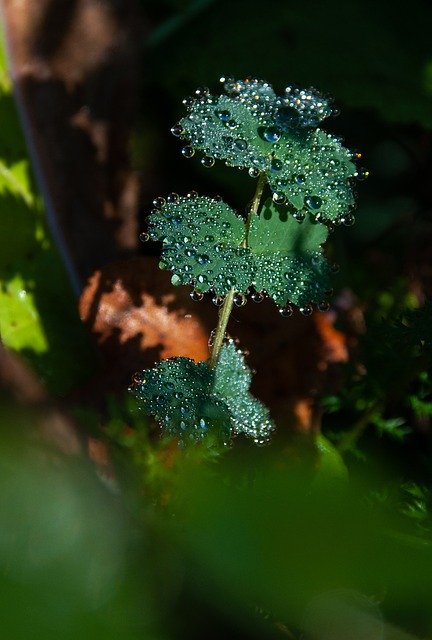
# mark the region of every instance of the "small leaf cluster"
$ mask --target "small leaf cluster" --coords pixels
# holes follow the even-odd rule
[[[219,197],[198,196],[195,191],[183,196],[173,193],[166,198],[156,197],[144,238],[162,242],[161,268],[171,270],[173,285],[193,285],[192,298],[198,300],[210,292],[216,305],[232,301],[242,307],[250,294],[257,303],[267,295],[273,299],[284,316],[292,315],[295,304],[305,316],[312,314],[314,302],[320,310],[327,310],[331,271],[322,249],[330,227],[342,223],[350,225],[354,220],[350,212],[354,202],[352,178],[359,175],[351,154],[338,139],[317,128],[319,123],[334,112],[330,100],[313,89],[304,90],[290,85],[279,98],[268,83],[252,79],[241,81],[224,80],[226,95],[212,96],[207,89],[196,90],[196,97],[186,100],[188,115],[172,128],[173,134],[188,141],[182,153],[191,158],[197,149],[205,153],[201,163],[210,168],[218,158],[230,166],[248,169],[249,175],[259,181],[246,220]],[[210,362],[195,363],[185,358],[165,360],[142,374],[132,389],[146,411],[155,416],[164,433],[178,438],[183,442],[204,440],[210,433],[225,444],[234,435],[244,433],[258,443],[266,442],[273,427],[266,410],[249,392],[251,376],[239,351],[228,341]],[[260,203],[266,188],[273,196]]]
[[[144,371],[136,378],[131,390],[147,412],[155,416],[160,425],[164,435],[176,437],[184,444],[203,440],[209,436],[216,439],[220,444],[227,444],[233,436],[242,434],[253,439],[255,443],[260,444],[267,442],[274,426],[264,405],[254,398],[249,391],[251,372],[245,363],[243,353],[236,348],[234,341],[229,340],[222,347],[216,367],[211,367],[208,362],[196,362],[184,357],[166,359],[157,364],[154,368]]]

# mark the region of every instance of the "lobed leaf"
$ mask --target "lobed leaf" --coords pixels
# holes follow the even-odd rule
[[[332,114],[331,102],[314,89],[303,90],[292,86],[287,87],[284,96],[278,98],[269,83],[253,79],[242,81],[229,81],[224,84],[229,95],[212,96],[205,89],[196,99],[189,102],[189,114],[172,130],[188,141],[191,146],[186,149],[185,156],[193,155],[193,149],[201,149],[211,160],[207,163],[210,167],[214,158],[224,160],[228,166],[247,167],[252,175],[257,171],[265,172],[276,202],[286,201],[298,211],[312,213],[325,222],[345,221],[354,202],[350,179],[358,175],[357,169],[351,160],[352,155],[336,137],[316,128],[320,121]]]
[[[249,393],[251,373],[246,364],[242,352],[237,349],[233,341],[228,341],[222,347],[217,365],[212,369],[207,361],[197,363],[187,358],[175,358],[161,361],[152,369],[143,371],[136,379],[131,390],[147,412],[155,416],[164,434],[177,438],[183,443],[198,442],[209,436],[226,445],[232,436],[242,433],[251,438],[259,445],[267,442],[274,427],[268,416],[268,410]]]

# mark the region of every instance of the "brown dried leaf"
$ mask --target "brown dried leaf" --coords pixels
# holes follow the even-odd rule
[[[138,258],[132,260],[114,263],[96,272],[90,279],[80,299],[80,315],[96,338],[111,380],[105,380],[110,388],[125,389],[136,371],[152,366],[159,359],[180,356],[188,357],[198,361],[208,359],[208,328],[198,315],[199,305],[191,301],[188,287],[172,287],[169,275],[158,268],[158,261],[153,258]]]

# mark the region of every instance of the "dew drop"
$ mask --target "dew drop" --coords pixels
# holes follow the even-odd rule
[[[252,301],[258,304],[262,302],[264,299],[264,294],[261,292],[254,292],[251,297]]]
[[[281,136],[280,132],[277,128],[273,127],[261,127],[258,129],[258,133],[261,138],[266,141],[273,144],[279,141]]]
[[[299,174],[294,178],[296,183],[300,185],[305,183],[306,179],[305,175],[301,174]]]
[[[205,265],[209,263],[210,261],[209,255],[201,254],[196,257],[196,261],[201,265]]]
[[[205,237],[205,241],[208,242],[213,242],[215,238],[213,237],[215,236],[210,235],[206,235]]]
[[[366,180],[369,176],[369,171],[363,168],[359,168],[356,173],[355,176],[357,180],[361,181]],[[361,158],[361,153],[360,156]]]
[[[324,300],[322,301],[320,301],[317,305],[318,310],[321,312],[327,312],[330,308],[330,304],[328,301]]]
[[[199,97],[201,97],[209,95],[209,91],[208,87],[203,86],[199,86],[195,91],[195,94]]]
[[[274,158],[271,163],[271,170],[275,172],[276,172],[280,171],[283,167],[283,163],[280,159]]]
[[[348,227],[353,226],[355,223],[355,217],[351,214],[347,214],[349,215],[344,216],[341,220],[344,225]]]
[[[224,298],[221,296],[215,296],[212,298],[212,302],[215,306],[220,307],[222,306],[224,302]]]
[[[247,144],[246,140],[244,140],[240,138],[239,138],[234,141],[233,146],[238,150],[242,151],[246,150],[248,145]]]
[[[239,307],[242,307],[246,305],[247,301],[247,299],[245,295],[241,294],[236,294],[238,295],[235,295],[233,300],[235,305]]]
[[[288,304],[284,306],[279,308],[279,312],[282,317],[288,317],[292,316],[293,312],[293,307],[290,305]]]
[[[174,136],[179,137],[183,135],[184,134],[184,130],[181,124],[178,123],[173,126],[170,131]]]
[[[186,98],[182,100],[182,104],[188,108],[190,109],[193,105],[195,101],[194,98],[190,97],[186,97]]]
[[[318,210],[322,205],[322,201],[320,197],[316,196],[305,196],[304,201],[305,205],[310,209],[314,210]]]
[[[340,268],[339,264],[335,263],[333,263],[330,267],[330,271],[335,274],[337,274],[339,272]]]
[[[190,199],[194,199],[198,197],[198,192],[194,190],[188,192],[186,197]]]
[[[311,304],[305,304],[305,305],[299,308],[301,314],[307,317],[312,315],[313,311],[313,308]]]
[[[165,198],[161,197],[158,197],[153,200],[153,206],[158,209],[161,209],[166,203],[166,202]]]
[[[274,192],[272,198],[273,202],[278,205],[283,204],[286,202],[286,198],[282,193]]]
[[[181,151],[182,155],[186,158],[191,158],[195,154],[195,150],[194,149],[191,145],[186,145]]]
[[[298,211],[293,213],[293,217],[296,221],[300,223],[304,221],[305,217],[305,213],[301,211]]]
[[[141,232],[139,236],[140,241],[145,242],[147,242],[149,239],[149,234],[145,232]]]
[[[206,168],[210,168],[214,166],[215,162],[215,161],[214,157],[210,156],[204,156],[201,160],[201,164]]]
[[[258,177],[260,173],[259,169],[255,168],[250,168],[248,171],[249,176],[252,178],[256,178]]]
[[[230,112],[227,110],[215,110],[215,114],[222,122],[226,122],[230,120],[230,116],[231,116]]]
[[[204,295],[202,292],[195,289],[193,290],[192,290],[190,294],[190,298],[195,302],[198,302],[203,300]]]
[[[225,123],[225,124],[227,128],[232,130],[236,128],[237,126],[237,125],[236,121],[231,119],[226,122]]]

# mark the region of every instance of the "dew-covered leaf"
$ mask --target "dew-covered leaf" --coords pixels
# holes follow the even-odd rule
[[[252,268],[248,250],[241,246],[245,235],[244,221],[224,202],[207,197],[177,197],[165,203],[160,210],[155,210],[149,218],[149,232],[151,239],[163,241],[162,256],[162,264],[174,272],[173,284],[191,284],[202,293],[213,289],[217,295],[225,295],[233,287],[240,291],[246,291],[251,284],[252,278]]]
[[[320,302],[324,300],[326,291],[329,287],[329,268],[320,246],[326,240],[328,232],[325,226],[312,220],[308,217],[300,223],[287,213],[285,208],[278,207],[268,200],[260,214],[252,219],[248,243],[253,255],[255,267],[254,286],[259,291],[264,290],[280,305],[286,305],[291,302],[302,307],[310,302]]]
[[[234,434],[243,434],[252,438],[258,444],[266,443],[275,427],[269,417],[268,409],[249,392],[252,376],[251,372],[245,361],[244,354],[235,345],[234,341],[229,341],[222,348],[214,375],[214,392],[223,398],[230,411],[231,421]]]
[[[208,362],[195,362],[187,358],[174,358],[161,361],[152,369],[146,370],[137,376],[131,390],[147,412],[155,416],[164,434],[178,439],[184,443],[201,441],[208,436],[223,444],[227,444],[232,436],[242,433],[261,444],[267,442],[274,427],[268,416],[268,410],[249,393],[251,373],[244,361],[244,356],[235,346],[234,342],[230,341],[222,346],[217,366],[213,369]]]
[[[350,182],[359,172],[351,160],[352,155],[336,137],[316,128],[320,121],[332,114],[331,101],[314,89],[302,89],[292,86],[287,87],[283,96],[278,97],[268,83],[254,79],[243,81],[227,81],[224,86],[228,95],[212,96],[206,90],[202,91],[195,100],[188,101],[189,112],[172,131],[187,140],[189,145],[184,152],[187,157],[193,155],[194,148],[203,151],[210,160],[203,159],[205,166],[211,166],[215,159],[224,160],[228,165],[266,173],[270,187],[279,201],[283,198],[299,211],[309,211],[317,215],[324,221],[344,220],[355,201]]]
[[[357,169],[351,160],[351,153],[334,137],[317,128],[298,135],[293,132],[284,134],[275,153],[268,176],[269,185],[274,192],[286,199],[289,204],[299,211],[309,212],[317,216],[323,221],[330,222],[344,219],[355,202],[350,181],[357,173]]]

